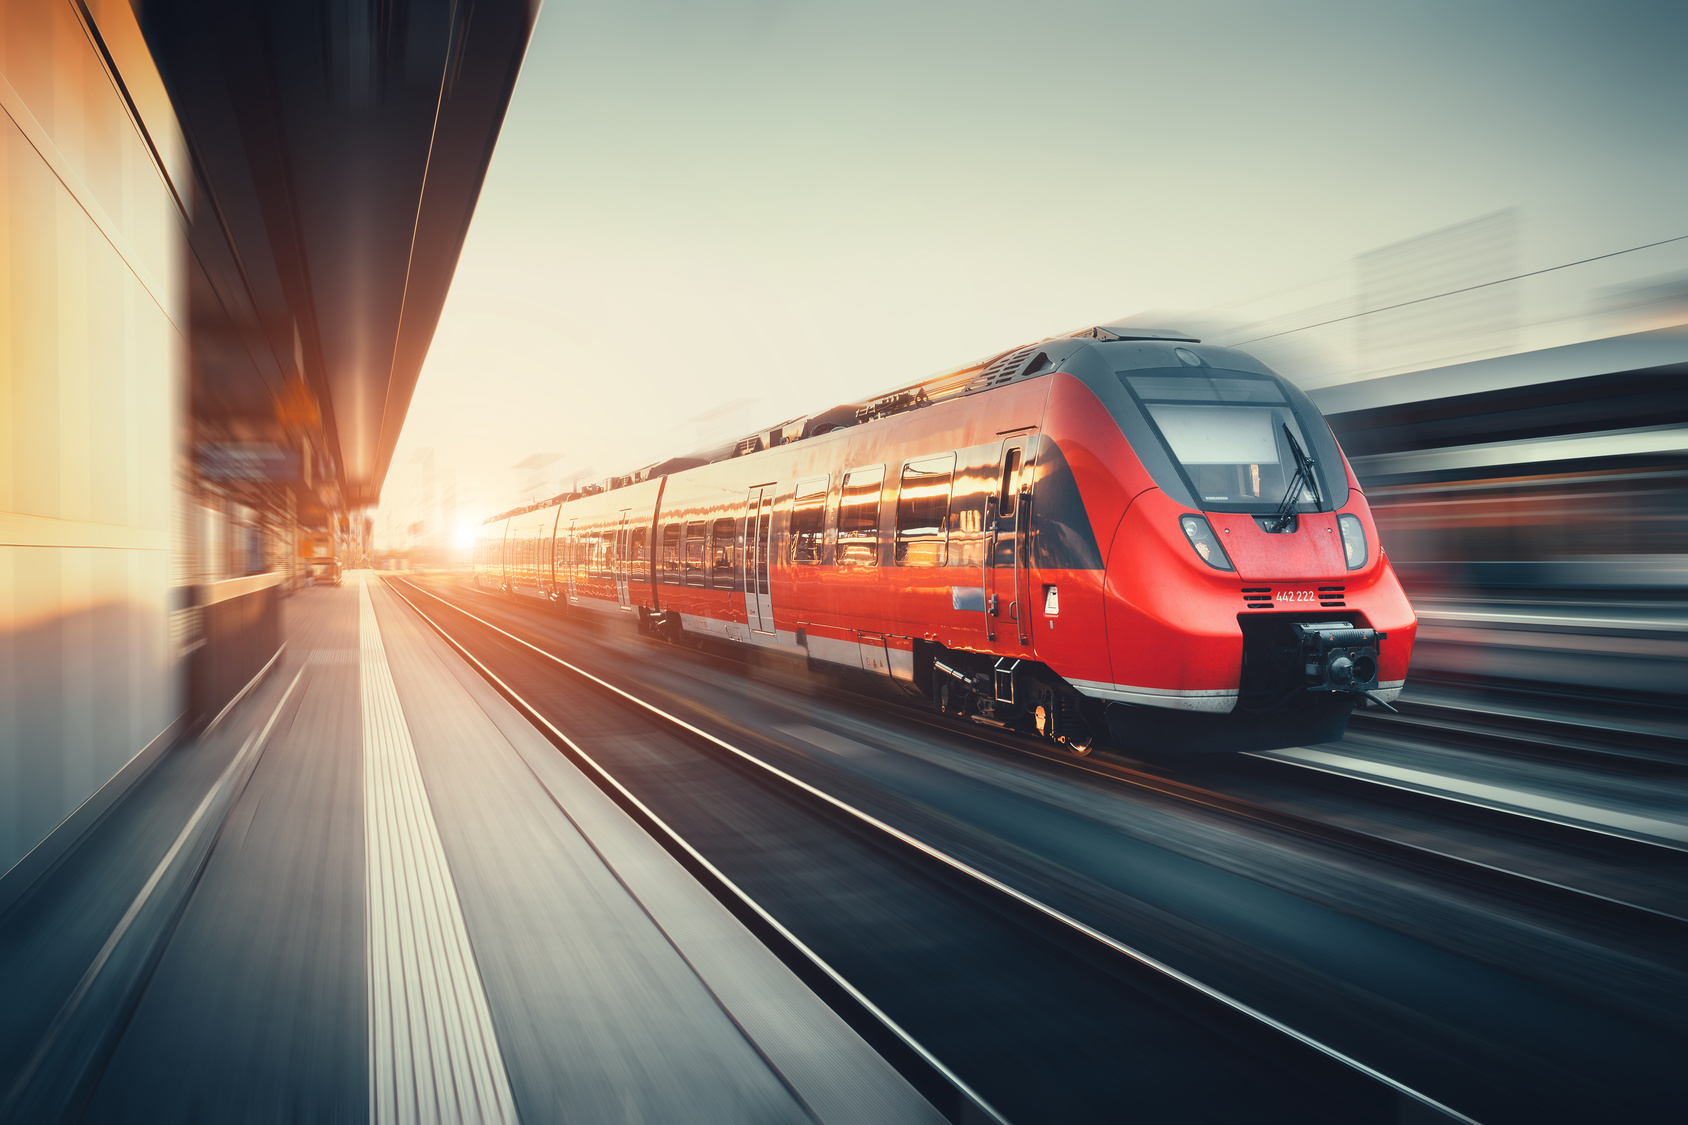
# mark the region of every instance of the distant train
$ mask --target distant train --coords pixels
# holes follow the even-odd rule
[[[1038,734],[1083,754],[1102,741],[1141,751],[1256,749],[1339,738],[1358,699],[1391,702],[1404,685],[1417,620],[1383,552],[1366,500],[1323,417],[1303,393],[1251,356],[1173,333],[1106,325],[1036,343],[873,400],[794,420],[712,452],[675,460],[486,520],[474,554],[475,581],[484,589],[614,617],[669,639],[709,639],[808,662],[811,668],[856,670],[898,682],[955,717]]]

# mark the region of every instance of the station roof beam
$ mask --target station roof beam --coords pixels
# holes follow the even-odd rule
[[[345,509],[376,503],[449,286],[538,9],[532,0],[432,0],[395,4],[364,0],[224,2],[220,0],[171,0],[135,5],[193,154],[196,177],[191,240],[203,281],[195,303],[213,305],[226,321],[215,349],[196,338],[196,392],[232,406],[280,401],[287,383],[301,377],[320,407],[320,435]]]

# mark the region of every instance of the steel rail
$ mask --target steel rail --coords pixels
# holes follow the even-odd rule
[[[505,697],[591,771],[600,786],[608,788],[619,803],[635,812],[645,826],[684,854],[690,866],[704,874],[839,989],[980,1112],[999,1125],[1007,1125],[1007,1119],[892,1018],[733,881],[580,746],[509,685],[454,636],[389,582],[387,587],[460,654]],[[401,579],[418,592],[424,593],[495,631],[636,702],[633,697],[557,658],[413,583]],[[702,733],[675,719],[691,732]],[[640,702],[658,715],[665,714]]]
[[[869,827],[970,881],[997,893],[1059,925],[1169,979],[1388,1088],[1404,1097],[1466,1125],[1477,1125],[1475,1120],[1394,1078],[1228,994],[1049,905],[728,742],[664,710],[408,580],[397,579],[450,608],[698,740],[705,742],[855,821]],[[393,591],[509,696],[521,699],[443,628],[401,593]],[[523,699],[522,707],[572,748],[577,746]],[[620,792],[627,791],[594,761],[592,766]],[[758,913],[773,919],[752,903]],[[593,760],[577,748],[583,759]],[[694,855],[696,850],[680,841]],[[843,979],[827,969],[842,984]]]
[[[1571,836],[1598,837],[1642,850],[1688,854],[1688,843],[1678,843],[1658,837],[1649,837],[1594,823],[1553,816],[1523,808],[1508,806],[1455,793],[1425,788],[1383,777],[1372,776],[1360,771],[1347,771],[1316,763],[1251,753],[1250,759],[1277,767],[1306,771],[1353,786],[1385,789],[1428,804],[1456,805],[1480,811],[1495,818],[1528,821]],[[1518,878],[1533,878],[1519,873]]]
[[[1688,941],[1688,917],[1420,843],[1334,823],[1107,761],[1057,752],[1041,744],[973,724],[936,719],[902,701],[889,701],[845,689],[840,694],[882,710],[888,705],[908,721],[1004,751],[1029,756],[1061,768],[1077,770],[1238,819],[1261,824],[1324,844],[1359,851],[1384,852],[1391,861],[1423,869],[1427,865],[1449,867],[1449,876],[1459,881],[1520,884],[1502,891],[1517,899],[1522,888],[1539,890],[1568,904],[1594,904],[1648,928],[1667,927],[1672,937]],[[1499,821],[1518,820],[1572,837],[1595,836],[1642,850],[1687,851],[1672,844],[1474,800],[1299,762],[1250,754],[1249,758],[1272,766],[1295,767],[1319,774],[1323,781],[1358,790],[1382,788],[1428,807],[1454,805],[1478,811]],[[412,587],[464,613],[469,612],[436,593],[410,583]]]
[[[1244,820],[1254,821],[1327,844],[1392,852],[1395,858],[1415,864],[1421,859],[1450,864],[1537,887],[1578,902],[1591,900],[1624,913],[1636,913],[1649,923],[1660,922],[1684,928],[1681,936],[1688,940],[1688,917],[1608,896],[1595,891],[1517,871],[1430,846],[1335,823],[1091,757],[1080,758],[987,730],[936,720],[905,705],[892,703],[903,719],[1064,768],[1087,773]],[[1249,755],[1256,760],[1284,766],[1300,766],[1361,788],[1379,786],[1426,799],[1426,803],[1454,801],[1439,794],[1286,760]],[[1572,834],[1596,831],[1575,823],[1536,817],[1516,810],[1474,802],[1459,801],[1503,818],[1527,819]],[[1638,848],[1678,850],[1670,845],[1625,835],[1594,832]],[[884,708],[886,701],[871,698],[873,705]],[[850,693],[856,699],[869,703],[870,697]]]
[[[1482,872],[1481,878],[1494,877],[1526,884],[1577,902],[1593,901],[1624,914],[1639,914],[1645,922],[1684,927],[1681,936],[1688,939],[1688,918],[1583,888],[1496,865],[1428,845],[1334,823],[1245,798],[1214,791],[1094,758],[1079,759],[983,731],[960,729],[903,710],[906,718],[930,727],[958,734],[997,748],[1025,754],[1062,767],[1078,770],[1241,819],[1252,821],[1328,844],[1375,852],[1393,853],[1389,857],[1420,867],[1423,860]],[[1328,771],[1318,771],[1363,788],[1374,784],[1369,778]],[[1533,819],[1509,809],[1478,804],[1474,807],[1506,817]],[[1440,794],[1401,787],[1397,791],[1432,800],[1441,799]],[[1582,832],[1582,826],[1549,819],[1543,823],[1572,832]],[[1642,847],[1666,846],[1626,836],[1616,836],[1621,842]],[[1260,758],[1277,765],[1302,765],[1280,759]]]
[[[1636,773],[1688,775],[1688,753],[1684,739],[1659,732],[1607,728],[1558,716],[1533,717],[1407,699],[1396,716],[1364,712],[1354,715],[1354,729],[1372,735],[1403,737],[1432,735],[1449,744],[1485,752],[1506,751],[1564,763],[1597,765]]]

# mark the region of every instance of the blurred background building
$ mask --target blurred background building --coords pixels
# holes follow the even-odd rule
[[[1519,294],[1516,285],[1494,283],[1519,273],[1519,221],[1517,209],[1508,209],[1361,254],[1356,261],[1356,305],[1364,314],[1356,319],[1358,370],[1373,373],[1507,352],[1515,349],[1519,325]]]
[[[1366,489],[1386,549],[1421,616],[1421,639],[1414,656],[1414,681],[1533,695],[1544,701],[1680,711],[1688,675],[1688,326],[1610,337],[1326,387],[1314,392]]]
[[[369,508],[377,501],[529,37],[534,13],[529,3],[370,5],[341,0],[323,4],[16,0],[0,5],[0,196],[7,225],[0,246],[0,448],[0,871],[48,864],[172,741],[218,714],[277,653],[279,597],[324,569],[312,557],[353,565],[370,552]]]

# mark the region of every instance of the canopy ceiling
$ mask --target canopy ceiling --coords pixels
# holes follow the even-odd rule
[[[191,240],[197,267],[193,300],[196,391],[231,413],[273,414],[299,379],[317,401],[324,466],[344,509],[376,502],[454,270],[533,25],[538,0],[319,0],[133,0],[144,34],[161,71],[194,158],[196,178]]]

